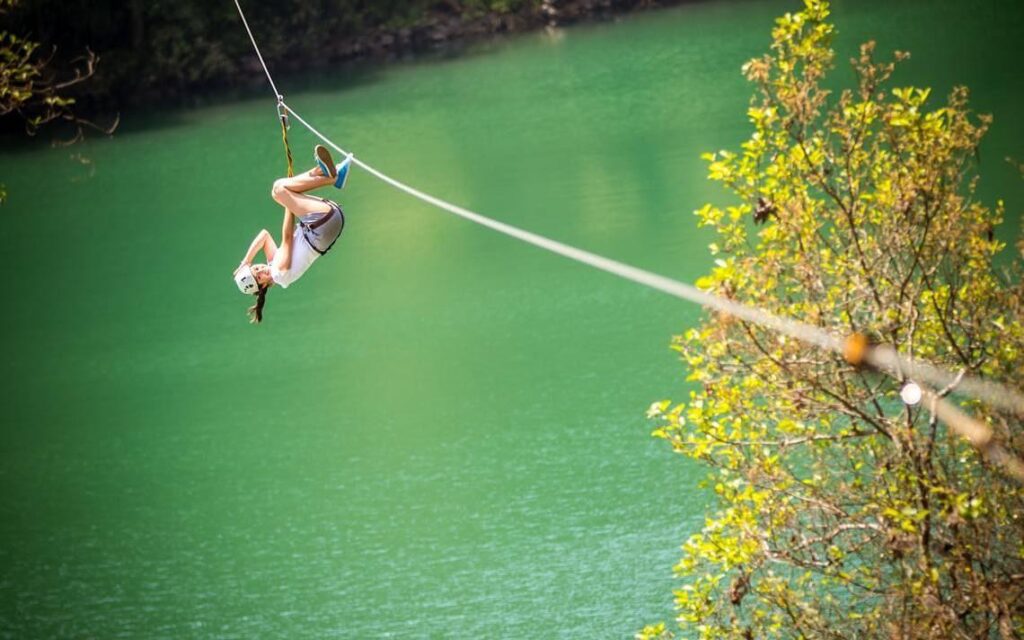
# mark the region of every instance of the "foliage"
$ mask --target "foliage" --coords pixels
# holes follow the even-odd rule
[[[12,13],[11,23],[22,33],[32,33],[35,40],[72,51],[88,46],[104,57],[104,67],[94,80],[89,100],[103,105],[148,102],[261,78],[251,48],[232,1],[211,3],[204,0],[99,0],[71,3],[61,0],[33,0]],[[532,12],[537,0],[282,0],[277,2],[241,1],[259,41],[262,53],[275,72],[315,68],[375,48],[395,45],[395,37],[383,37],[389,31],[422,27],[421,44],[433,43],[429,31],[434,24],[478,16],[486,12]]]
[[[85,54],[73,60],[63,77],[58,78],[51,65],[56,47],[47,57],[39,57],[40,43],[6,29],[0,31],[0,118],[14,114],[23,121],[29,134],[33,134],[43,125],[59,120],[74,124],[77,133],[76,138],[81,136],[81,126],[95,126],[90,121],[80,118],[75,111],[76,99],[68,95],[68,91],[93,76],[98,58],[92,51],[87,49]],[[18,6],[18,0],[0,0],[0,15],[6,15]],[[113,130],[116,124],[108,129]]]
[[[645,626],[642,630],[635,635],[635,640],[669,640],[673,637],[671,633],[663,622],[658,622],[660,623]]]
[[[921,406],[904,406],[897,395],[904,381],[852,367],[839,357],[727,316],[716,316],[673,341],[697,387],[686,403],[655,402],[649,414],[660,422],[655,432],[677,451],[711,466],[707,482],[721,506],[685,544],[676,570],[685,583],[674,593],[681,624],[705,638],[1011,638],[1024,634],[1024,488],[1001,473]],[[969,112],[967,88],[954,88],[945,106],[928,107],[929,89],[889,86],[896,64],[908,56],[897,51],[893,62],[876,61],[873,43],[864,44],[853,64],[857,86],[834,95],[824,83],[834,57],[827,1],[806,0],[804,9],[776,20],[770,53],[746,63],[742,71],[757,88],[748,113],[754,131],[739,152],[708,153],[709,175],[738,197],[735,206],[706,205],[696,212],[700,223],[717,231],[715,269],[697,284],[706,290],[820,326],[838,335],[860,332],[916,358],[1020,387],[1024,384],[1024,297],[1017,268],[998,273],[992,261],[1004,246],[992,232],[1004,215],[1001,201],[992,209],[976,200],[978,147],[992,119]],[[960,401],[960,406],[991,426],[1001,444],[1019,456],[1024,447],[1020,417],[1001,414],[976,402]],[[639,637],[663,637],[664,630],[649,626]]]
[[[68,90],[93,76],[97,56],[90,51],[76,61],[67,77],[58,79],[51,69],[51,58],[40,58],[38,52],[41,44],[6,30],[0,30],[0,118],[11,116],[20,119],[29,135],[34,135],[39,128],[55,121],[73,124],[75,134],[66,144],[76,141],[81,137],[83,126],[96,127],[91,121],[79,117],[75,110],[76,99],[67,95]],[[0,16],[16,6],[18,0],[0,0]],[[6,189],[0,184],[0,205],[5,202],[7,195]],[[116,126],[116,122],[104,130],[110,134]]]
[[[73,77],[59,81],[53,78],[48,69],[49,60],[40,60],[37,54],[39,44],[5,31],[0,31],[0,116],[17,115],[24,121],[27,131],[32,135],[42,126],[56,120],[73,122],[80,134],[82,124],[88,123],[76,116],[74,109],[75,99],[62,94],[64,90],[89,78],[93,73],[96,56],[90,52],[82,61],[84,68],[76,71]]]

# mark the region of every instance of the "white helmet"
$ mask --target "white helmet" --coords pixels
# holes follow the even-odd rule
[[[243,265],[235,274],[234,279],[237,286],[242,293],[248,295],[253,295],[258,292],[259,286],[254,275],[249,265]]]

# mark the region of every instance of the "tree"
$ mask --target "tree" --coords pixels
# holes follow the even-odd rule
[[[39,59],[39,44],[9,31],[0,30],[0,118],[11,116],[20,118],[29,134],[34,135],[39,128],[55,121],[71,123],[74,127],[75,135],[64,143],[69,145],[82,137],[83,126],[99,128],[94,123],[77,115],[74,109],[76,99],[66,96],[66,90],[90,78],[93,74],[97,57],[90,51],[76,61],[76,65],[66,78],[58,79],[51,69],[51,58]],[[0,0],[0,16],[14,7],[18,0]],[[0,184],[0,205],[6,200],[6,189]],[[116,120],[112,126],[100,129],[109,134],[118,126]]]
[[[719,505],[702,530],[685,541],[677,572],[685,582],[675,593],[680,622],[703,638],[1015,638],[1024,635],[1024,488],[935,418],[927,403],[904,405],[898,393],[907,380],[853,366],[838,356],[720,314],[673,340],[696,387],[685,403],[655,402],[649,414],[660,422],[655,434],[681,453],[711,466],[707,482]],[[890,86],[895,66],[908,55],[897,51],[893,61],[878,61],[870,41],[852,61],[857,86],[835,94],[824,85],[834,59],[827,1],[805,0],[804,10],[777,19],[770,52],[745,64],[742,72],[757,87],[748,112],[754,130],[739,152],[708,153],[709,173],[739,200],[732,206],[706,205],[696,212],[700,223],[717,231],[716,266],[698,287],[845,335],[860,333],[916,359],[1020,388],[1024,383],[1024,292],[1017,263],[998,270],[993,262],[1004,246],[993,233],[1003,216],[1002,201],[990,208],[977,200],[979,146],[992,118],[969,111],[967,88],[956,87],[942,107],[928,107],[929,89]],[[998,443],[1018,458],[1024,446],[1021,418],[961,397],[958,406],[991,427]],[[663,627],[650,626],[637,637],[668,637]],[[936,391],[953,399],[956,385]]]

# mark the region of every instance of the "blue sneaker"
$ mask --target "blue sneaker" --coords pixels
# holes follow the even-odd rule
[[[336,168],[337,176],[334,185],[336,188],[341,189],[345,186],[352,163],[353,156],[350,152],[346,157],[344,161]]]
[[[321,145],[316,145],[314,159],[325,177],[337,178],[337,174],[333,160],[328,149]]]

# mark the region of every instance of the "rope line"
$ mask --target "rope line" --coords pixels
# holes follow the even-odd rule
[[[819,328],[781,317],[700,290],[690,285],[583,250],[487,217],[418,190],[380,171],[353,155],[352,162],[384,182],[416,198],[468,220],[519,240],[631,281],[773,329],[784,334],[833,351],[841,351],[841,340]],[[343,155],[349,155],[346,151],[309,124],[304,118],[284,102],[286,110],[322,141]]]
[[[288,131],[288,126],[286,118],[281,117],[282,139],[286,157],[287,169],[287,177],[293,177],[294,173],[294,166],[293,157],[289,142],[287,133]]]
[[[691,285],[602,256],[493,219],[421,191],[390,176],[352,155],[353,163],[383,182],[424,202],[470,221],[526,243],[627,280],[747,321],[820,348],[841,354],[853,362],[844,351],[850,339],[861,335],[838,337],[821,328],[706,292]],[[885,345],[869,347],[858,359],[889,373],[899,382],[911,380],[944,390],[939,393],[925,389],[930,411],[975,446],[984,457],[1020,481],[1024,481],[1024,463],[994,442],[991,427],[965,414],[943,396],[951,391],[973,397],[990,405],[1024,416],[1024,395],[1006,385],[960,373],[955,374],[925,362],[914,360]],[[246,20],[238,0],[233,0],[276,97],[290,169],[292,161],[287,141],[287,114],[291,115],[320,140],[345,157],[351,154],[319,131],[284,101],[284,97],[278,92]]]
[[[700,290],[693,286],[577,248],[487,217],[423,192],[394,178],[353,156],[352,162],[384,182],[416,198],[461,217],[522,241],[631,281],[759,325],[788,336],[833,352],[843,353],[845,340],[813,325],[784,317]],[[880,346],[866,351],[865,360],[874,366],[892,373],[898,380],[910,379],[942,388],[954,383],[958,392],[969,394],[994,406],[1024,415],[1024,399],[1019,392],[997,383],[948,372],[940,368],[907,357],[888,347]],[[284,109],[319,139],[343,155],[349,154],[314,127],[286,103],[282,102]]]

